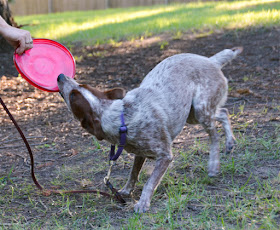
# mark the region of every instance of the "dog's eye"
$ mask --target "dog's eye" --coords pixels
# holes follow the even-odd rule
[[[69,98],[71,102],[74,98],[74,92],[73,92],[71,93],[70,94]]]
[[[69,101],[73,103],[74,102],[78,100],[80,95],[82,94],[78,91],[79,90],[73,89],[69,94]]]

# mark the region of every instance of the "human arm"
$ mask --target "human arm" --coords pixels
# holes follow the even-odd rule
[[[16,53],[20,55],[25,51],[32,48],[33,47],[33,43],[32,38],[30,32],[22,29],[20,29],[13,27],[6,23],[6,22],[0,15],[0,35],[2,35],[6,41],[10,44],[16,49]]]

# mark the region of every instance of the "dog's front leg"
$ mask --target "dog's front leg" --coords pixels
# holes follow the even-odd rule
[[[165,173],[169,165],[173,158],[171,152],[168,154],[163,154],[156,160],[156,164],[151,176],[146,183],[143,189],[140,199],[136,205],[134,207],[134,211],[138,213],[143,213],[149,210],[151,199],[155,189],[156,189]]]
[[[120,194],[125,195],[129,195],[132,191],[134,188],[135,184],[138,180],[138,176],[141,169],[144,163],[146,158],[144,157],[139,156],[135,156],[134,161],[134,163],[131,171],[130,174],[129,178],[125,186],[119,192]]]

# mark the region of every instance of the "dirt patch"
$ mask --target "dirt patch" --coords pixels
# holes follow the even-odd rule
[[[101,89],[106,89],[118,86],[129,90],[137,87],[148,72],[158,63],[165,58],[174,54],[187,52],[210,56],[226,48],[231,48],[237,46],[244,46],[244,53],[222,70],[229,80],[229,96],[226,106],[232,114],[240,114],[231,118],[234,131],[256,138],[266,135],[273,139],[279,138],[275,129],[280,125],[280,54],[280,45],[279,41],[280,33],[280,27],[267,29],[261,28],[242,31],[230,31],[218,32],[208,35],[183,34],[179,39],[174,39],[172,35],[166,34],[148,39],[143,41],[125,42],[112,46],[106,45],[97,47],[74,45],[71,50],[77,61],[77,80],[82,83],[86,83]],[[40,91],[29,85],[26,81],[19,77],[12,61],[12,52],[1,55],[0,72],[1,96],[28,138],[35,154],[36,174],[40,181],[46,186],[61,186],[54,183],[56,178],[69,176],[64,185],[65,188],[82,187],[81,180],[86,179],[92,181],[87,185],[104,190],[101,179],[106,175],[106,163],[109,144],[104,142],[100,145],[88,134],[80,128],[79,123],[73,120],[64,103],[58,94]],[[8,177],[11,173],[13,179],[7,183],[0,192],[3,197],[10,189],[11,182],[15,186],[24,183],[32,184],[29,169],[29,158],[26,150],[17,132],[2,108],[0,110],[0,178]],[[200,126],[187,126],[174,142],[174,152],[184,149],[188,149],[196,137],[207,141],[207,136]],[[124,183],[131,167],[132,156],[126,153],[122,159],[114,178],[119,186]],[[267,178],[278,173],[280,169],[280,165],[279,161],[264,161],[261,168],[253,170],[254,175]],[[19,214],[32,221],[38,217],[33,213],[20,209]],[[26,197],[13,202],[13,208],[19,208],[19,203],[27,203]],[[70,175],[61,174],[61,169],[66,170],[68,166]],[[114,212],[118,208],[114,207],[110,215],[114,218],[118,218]],[[135,194],[139,195],[140,189]]]

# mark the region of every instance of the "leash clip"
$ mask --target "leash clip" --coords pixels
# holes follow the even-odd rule
[[[126,202],[122,197],[117,190],[117,188],[116,190],[110,182],[109,182],[112,170],[112,167],[116,164],[112,161],[109,161],[109,169],[106,177],[104,177],[104,184],[110,189],[112,193],[118,201],[124,205],[126,204]]]
[[[109,161],[109,169],[107,174],[108,175],[104,177],[104,184],[107,185],[109,181],[111,175],[113,164],[114,166],[114,162],[113,161]]]

